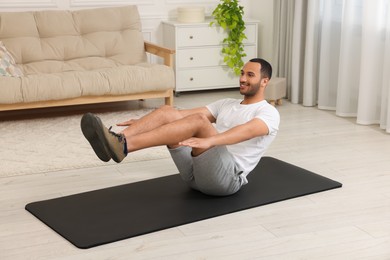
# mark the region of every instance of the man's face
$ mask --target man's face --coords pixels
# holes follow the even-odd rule
[[[241,71],[240,82],[240,94],[247,96],[253,96],[257,93],[261,86],[261,73],[260,75],[261,64],[256,62],[247,62]]]

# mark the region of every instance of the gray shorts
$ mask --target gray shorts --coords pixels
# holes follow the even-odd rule
[[[241,178],[239,176],[242,172],[236,165],[231,155],[228,151],[225,146],[216,146],[195,157],[191,155],[192,148],[183,146],[169,150],[174,162],[176,165],[183,180],[193,188],[209,195],[224,196],[233,194],[241,188],[242,184]]]

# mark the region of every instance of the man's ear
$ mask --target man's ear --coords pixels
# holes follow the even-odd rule
[[[270,79],[267,77],[263,78],[261,80],[261,84],[264,88],[265,87],[267,86]]]

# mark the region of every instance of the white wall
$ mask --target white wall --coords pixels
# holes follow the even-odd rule
[[[162,44],[162,37],[161,20],[174,19],[177,15],[176,11],[178,6],[191,6],[195,5],[200,6],[204,6],[206,10],[206,15],[210,15],[212,11],[220,0],[114,0],[110,1],[104,0],[0,0],[0,11],[19,11],[32,10],[55,9],[76,9],[123,5],[132,4],[137,5],[139,10],[142,21],[144,36],[145,40]],[[272,56],[272,49],[273,7],[273,0],[241,0],[241,5],[244,6],[245,17],[255,19],[260,21],[259,28],[259,56],[269,60]]]
[[[258,52],[260,57],[265,59],[270,62],[273,63],[272,59],[273,55],[273,0],[250,0],[248,8],[249,12],[248,15],[254,19],[259,20],[259,37],[258,42],[259,48]]]

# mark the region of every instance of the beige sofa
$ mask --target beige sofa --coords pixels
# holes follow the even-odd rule
[[[3,44],[3,57],[0,56],[3,75],[0,76],[0,111],[70,105],[154,98],[165,98],[165,103],[171,105],[173,101],[174,77],[172,66],[172,56],[174,51],[148,42],[144,42],[141,27],[140,17],[136,6],[123,6],[70,11],[66,10],[11,12],[0,12],[0,40]],[[148,61],[147,52],[163,57],[164,64],[153,64]]]

